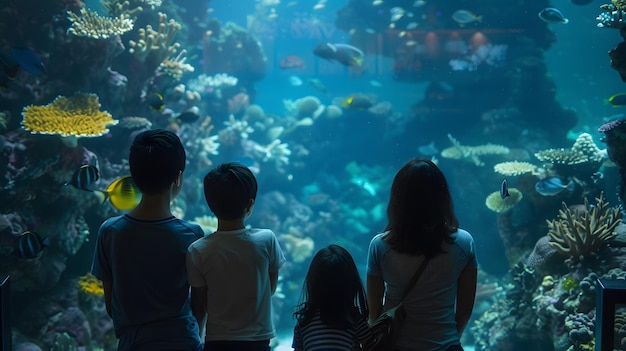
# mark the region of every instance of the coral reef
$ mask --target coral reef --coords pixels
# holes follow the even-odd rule
[[[138,32],[139,37],[137,41],[129,41],[130,48],[128,50],[138,61],[145,62],[150,57],[152,62],[158,65],[170,57],[174,56],[180,47],[180,43],[174,42],[175,35],[183,27],[173,19],[167,20],[167,15],[163,13],[158,13],[159,19],[158,30],[154,30],[152,26],[148,25],[144,28],[140,28]]]
[[[101,296],[104,295],[104,290],[102,284],[103,283],[90,273],[86,273],[88,274],[82,276],[78,278],[78,282],[77,283],[81,292],[88,294],[97,295]]]
[[[510,149],[502,145],[490,144],[475,146],[467,146],[463,145],[456,139],[449,134],[448,137],[453,146],[445,149],[441,151],[441,156],[450,159],[462,159],[470,161],[478,166],[482,166],[485,164],[480,160],[479,156],[488,155],[500,155],[509,153]]]
[[[550,149],[538,151],[535,155],[540,161],[548,162],[558,164],[574,165],[587,162],[599,162],[606,158],[605,153],[597,147],[589,133],[582,133],[577,138],[573,146],[569,149],[562,148],[558,149]]]
[[[491,193],[492,194],[488,195],[485,201],[486,206],[491,210],[498,213],[503,213],[508,211],[512,209],[523,197],[522,193],[518,189],[514,188],[508,188],[510,196],[506,197],[503,200],[499,191]]]
[[[513,161],[504,162],[494,165],[494,172],[507,176],[516,176],[527,173],[535,173],[538,167],[532,164],[527,162]]]
[[[68,34],[97,39],[106,39],[113,35],[121,35],[133,29],[134,22],[123,13],[119,17],[113,18],[101,17],[96,13],[88,9],[82,8],[80,11],[81,17],[68,10],[68,18],[73,25],[68,30]]]
[[[591,208],[586,197],[584,205],[586,209],[583,213],[576,211],[572,212],[564,202],[563,209],[559,211],[558,218],[548,222],[548,234],[552,240],[551,245],[560,253],[578,261],[597,254],[597,252],[616,236],[614,230],[621,222],[621,208],[609,208],[608,202],[605,202],[603,195],[596,199],[596,205]]]
[[[100,104],[96,95],[90,94],[77,93],[70,98],[63,96],[59,96],[51,103],[45,106],[37,106],[31,105],[24,108],[23,113],[23,124],[26,130],[32,133],[47,134],[54,134],[66,137],[97,137],[109,132],[108,126],[119,123],[107,112],[100,111]]]

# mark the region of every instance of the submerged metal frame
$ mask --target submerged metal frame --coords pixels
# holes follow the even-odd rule
[[[6,274],[0,274],[0,350],[5,351],[12,351],[12,346],[11,321],[10,298],[10,276]]]
[[[614,351],[614,343],[615,313],[617,305],[626,305],[626,280],[622,279],[597,279],[596,284],[596,311],[595,350],[600,351]]]

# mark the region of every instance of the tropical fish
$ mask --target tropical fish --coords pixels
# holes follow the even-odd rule
[[[299,77],[295,75],[293,75],[289,77],[289,81],[291,86],[297,87],[302,85],[303,83],[302,79]]]
[[[44,240],[39,234],[31,231],[24,231],[17,239],[15,245],[15,249],[14,253],[20,258],[29,259],[38,257],[46,247],[50,246],[50,240],[47,236]]]
[[[292,55],[284,58],[279,62],[279,67],[282,69],[304,68],[304,60],[298,56]]]
[[[141,199],[141,193],[131,176],[124,176],[112,182],[105,191],[101,191],[97,192],[101,198],[101,202],[105,202],[107,198],[113,207],[121,211],[126,211],[134,209],[139,203]]]
[[[352,95],[341,102],[340,106],[346,109],[365,110],[373,106],[373,102],[367,96],[361,95]]]
[[[313,52],[316,56],[329,60],[334,60],[346,66],[351,66],[360,67],[363,61],[364,55],[363,51],[351,45],[347,44],[325,42],[318,45]]]
[[[70,181],[63,185],[71,185],[77,189],[89,191],[93,191],[92,186],[99,178],[99,171],[95,166],[91,165],[83,165],[75,171],[72,176]]]
[[[0,50],[0,86],[7,87],[9,81],[15,80],[22,69],[36,76],[40,75],[42,73],[47,73],[47,71],[41,60],[31,49],[23,47],[16,47],[11,50],[11,53]]]
[[[198,120],[201,117],[196,113],[191,111],[187,111],[178,115],[176,118],[180,123],[192,123]]]
[[[604,102],[609,103],[610,103],[614,108],[626,106],[626,93],[619,93],[610,97]]]
[[[163,95],[157,93],[150,96],[150,97],[147,101],[149,107],[154,110],[159,112],[163,111],[165,107]]]
[[[508,189],[508,183],[506,179],[504,179],[501,184],[500,191],[501,198],[503,199],[509,196],[510,196]]]
[[[310,79],[308,81],[309,85],[310,84],[319,91],[325,94],[329,93],[328,92],[328,90],[326,86],[322,83],[320,79],[314,78]]]
[[[391,15],[390,21],[393,22],[395,22],[399,20],[405,15],[405,11],[403,8],[399,7],[394,7],[390,9]]]
[[[452,15],[452,19],[458,23],[462,25],[468,24],[474,22],[479,22],[482,20],[482,16],[478,16],[472,12],[467,10],[462,9],[455,11]]]
[[[558,9],[549,7],[541,10],[538,14],[539,18],[548,23],[558,23],[567,24],[569,21]]]
[[[550,176],[542,179],[535,184],[535,190],[540,194],[544,196],[553,196],[558,194],[567,189],[570,193],[574,191],[575,185],[572,179],[566,184],[562,178],[555,176]]]
[[[21,68],[30,73],[36,76],[47,73],[47,70],[44,65],[39,56],[35,54],[32,50],[26,47],[15,47],[11,49],[11,54],[19,64]]]

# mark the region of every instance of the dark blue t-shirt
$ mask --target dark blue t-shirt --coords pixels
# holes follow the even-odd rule
[[[101,226],[98,234],[92,270],[93,275],[103,281],[112,281],[112,297],[111,306],[116,336],[120,339],[118,350],[195,350],[200,343],[197,324],[191,312],[189,301],[189,287],[185,263],[186,252],[190,244],[205,235],[199,226],[173,217],[152,221],[141,220],[127,215],[107,219]]]

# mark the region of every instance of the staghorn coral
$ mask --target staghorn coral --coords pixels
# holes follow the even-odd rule
[[[494,171],[500,174],[507,176],[515,176],[527,173],[535,173],[537,170],[537,166],[527,162],[512,161],[510,162],[504,162],[494,165]]]
[[[185,72],[194,72],[194,67],[189,64],[185,62],[186,58],[187,50],[182,50],[177,56],[172,58],[166,59],[161,63],[157,69],[158,72],[161,72],[173,78],[174,80],[179,81],[182,77]]]
[[[79,278],[77,283],[80,291],[87,294],[96,295],[104,295],[104,291],[103,289],[102,282],[90,273],[87,273]]]
[[[442,157],[450,159],[463,159],[468,160],[479,166],[483,166],[484,164],[479,158],[479,156],[488,155],[508,154],[511,150],[505,146],[489,143],[484,145],[474,146],[469,146],[461,145],[460,142],[449,134],[447,135],[453,146],[442,150],[441,155]]]
[[[174,39],[177,33],[183,26],[172,19],[167,20],[167,15],[163,13],[159,13],[159,23],[157,32],[150,25],[139,29],[139,39],[136,41],[129,41],[129,51],[138,61],[145,62],[149,56],[154,57],[154,61],[160,63],[171,57],[177,52],[180,47],[180,43],[174,43]]]
[[[563,148],[542,150],[536,153],[535,156],[541,161],[556,164],[574,165],[589,162],[599,162],[606,158],[606,152],[600,150],[594,142],[590,134],[586,133],[582,133],[577,138],[572,148],[568,149]]]
[[[278,164],[289,164],[289,155],[291,155],[291,151],[288,147],[288,143],[281,143],[281,139],[275,139],[269,144],[265,146],[255,144],[255,150],[260,152],[264,154],[263,161],[266,162],[270,160],[274,160]]]
[[[110,131],[106,126],[118,124],[117,120],[113,119],[109,113],[105,111],[100,111],[100,105],[97,95],[93,94],[77,93],[70,98],[63,96],[59,96],[51,103],[45,106],[39,106],[31,105],[24,108],[22,113],[23,117],[22,123],[26,130],[32,133],[45,134],[54,134],[66,137],[70,136],[77,137],[98,137]]]
[[[131,9],[131,3],[127,0],[124,1],[120,0],[104,0],[100,2],[101,6],[105,8],[109,16],[116,17],[123,15],[130,17],[136,16],[140,12],[143,10],[142,7],[138,6]]]
[[[602,194],[596,200],[596,206],[591,208],[586,197],[584,204],[587,210],[583,213],[571,211],[564,202],[563,209],[559,211],[558,217],[553,221],[548,220],[548,234],[552,240],[550,243],[559,253],[571,257],[576,261],[580,261],[586,257],[595,255],[598,250],[615,237],[614,229],[621,223],[621,210],[620,206],[610,209],[607,201],[606,203]]]
[[[250,133],[254,132],[254,129],[247,124],[249,123],[245,120],[237,120],[233,114],[229,114],[229,120],[224,122],[225,127],[226,125],[226,130],[230,130],[236,132],[237,135],[244,139],[248,138]]]
[[[67,31],[68,34],[72,34],[78,36],[87,37],[97,39],[105,39],[115,35],[121,35],[133,29],[134,21],[125,14],[120,14],[119,17],[113,17],[111,18],[99,16],[96,12],[83,8],[80,11],[81,17],[70,11],[67,12],[69,21],[73,23]]]
[[[502,199],[499,191],[491,193],[486,199],[485,204],[489,209],[498,213],[503,213],[508,211],[512,209],[523,197],[522,193],[518,189],[514,188],[508,188],[510,196],[506,197]]]

